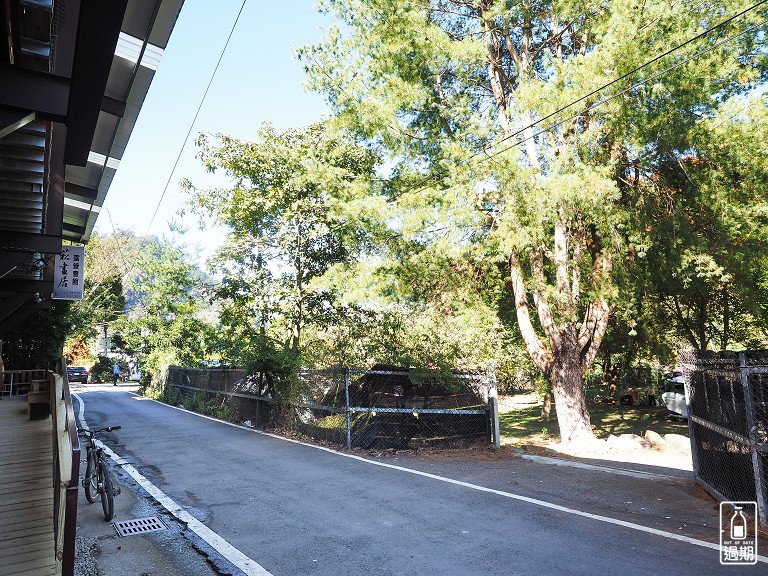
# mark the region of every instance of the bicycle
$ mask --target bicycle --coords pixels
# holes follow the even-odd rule
[[[104,450],[95,444],[94,439],[96,435],[102,432],[108,432],[119,430],[122,426],[111,426],[104,428],[93,430],[78,427],[78,432],[84,434],[87,438],[86,450],[87,456],[86,473],[82,483],[86,498],[89,503],[95,503],[98,494],[100,496],[105,520],[110,521],[114,515],[114,496],[120,493],[120,489],[114,487],[112,476],[106,464]]]

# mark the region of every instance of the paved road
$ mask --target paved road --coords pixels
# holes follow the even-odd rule
[[[82,387],[78,394],[84,403],[84,415],[91,427],[121,424],[123,430],[105,436],[105,443],[194,518],[273,575],[464,575],[609,574],[636,575],[766,574],[766,566],[720,567],[717,550],[667,537],[666,533],[717,542],[717,513],[713,502],[696,496],[691,480],[620,475],[529,461],[518,458],[467,463],[461,459],[384,458],[372,461],[345,456],[206,419],[116,389]],[[641,525],[663,532],[656,535],[636,528]],[[572,510],[590,513],[596,517],[574,514]]]

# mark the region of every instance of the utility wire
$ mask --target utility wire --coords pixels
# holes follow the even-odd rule
[[[127,273],[130,269],[124,255],[113,221],[110,211],[107,206],[106,210],[112,229],[114,238],[118,248],[118,252],[120,256],[124,266],[125,273]]]
[[[126,259],[110,212],[107,206],[105,207],[112,229],[112,236],[115,242],[126,273],[130,270]],[[84,302],[96,297],[100,297],[109,291],[112,288],[102,282],[107,279],[105,277],[102,281],[94,285],[88,294],[84,295],[83,300]],[[118,264],[112,259],[110,254],[109,263],[114,270],[119,273],[122,279],[123,275]]]
[[[497,156],[502,154],[558,127],[567,122],[577,118],[585,112],[607,103],[651,81],[663,76],[671,71],[748,33],[768,24],[768,20],[764,20],[721,40],[710,46],[697,52],[682,60],[614,94],[604,98],[575,114],[549,125],[526,137],[522,138],[500,150],[487,154],[474,162],[478,164],[492,159]],[[428,183],[439,176],[447,174],[447,170],[442,170],[421,181],[412,187],[406,189],[403,193],[416,193],[425,189]],[[474,153],[467,159],[467,163],[478,157],[481,153]],[[457,186],[449,186],[445,191],[455,189]],[[531,128],[542,121],[539,121],[530,125]],[[524,131],[520,130],[515,134],[519,135]],[[419,232],[427,232],[426,228]]]
[[[560,126],[566,122],[577,118],[584,113],[613,100],[668,73],[677,68],[740,37],[768,23],[768,19],[753,25],[742,31],[720,41],[640,81],[610,96],[604,98],[589,106],[584,110],[578,113],[554,123],[525,138],[519,140],[513,144],[491,154],[487,154],[477,162],[482,162],[490,159],[520,145],[525,142]],[[474,154],[470,159],[479,155]],[[520,135],[520,131],[516,133]]]
[[[216,65],[212,73],[205,91],[179,151],[177,157],[156,207],[148,225],[146,235],[151,227],[158,212],[160,206],[166,194],[172,178],[189,138],[212,84],[241,15],[246,4],[247,0],[243,0],[236,18],[230,30],[229,35],[221,52]]]
[[[561,112],[597,94],[607,88],[630,77],[644,68],[677,51],[691,43],[704,37],[754,9],[768,2],[768,0],[761,0],[755,4],[731,16],[712,27],[707,29],[648,61],[618,77],[562,107],[531,123],[519,130],[502,138],[491,146],[497,146],[505,141],[518,136],[526,130],[534,127]],[[476,155],[480,155],[479,151]]]
[[[716,25],[694,36],[635,68],[619,77],[614,79],[552,112],[491,144],[490,149],[510,139],[518,137],[526,131],[537,126],[543,122],[577,104],[586,100],[607,88],[635,74],[639,71],[695,41],[700,39],[749,12],[768,2],[768,0],[761,0],[755,4],[727,18]],[[403,192],[417,192],[426,188],[429,183],[448,173],[445,168],[425,177]],[[509,150],[530,139],[530,137],[521,140],[514,144],[503,149],[497,153],[489,154],[484,150],[474,152],[466,160],[470,161],[476,157],[482,156],[487,159]],[[563,123],[562,121],[546,129],[541,130],[531,137],[535,137]],[[565,120],[566,121],[578,117],[580,113]],[[739,35],[746,33],[747,29]],[[587,109],[593,109],[594,105]]]
[[[232,25],[226,41],[196,111],[177,156],[172,169],[165,184],[163,191],[151,218],[145,235],[148,235],[150,229],[159,210],[159,208],[167,192],[169,186],[197,119],[222,61],[227,48],[230,42],[237,24],[243,12],[247,0],[243,0],[236,17]],[[130,268],[123,253],[109,209],[107,207],[107,212],[120,256],[126,271]],[[118,270],[118,266],[112,261],[112,265]]]

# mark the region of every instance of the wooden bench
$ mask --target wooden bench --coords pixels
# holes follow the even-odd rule
[[[29,419],[44,419],[48,417],[50,413],[50,384],[48,380],[32,380],[30,384],[30,390],[27,396],[27,411]]]

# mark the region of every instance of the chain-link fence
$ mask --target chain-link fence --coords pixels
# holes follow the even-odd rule
[[[694,471],[697,481],[714,496],[722,501],[756,501],[761,522],[768,525],[768,486],[765,481],[768,476],[768,352],[751,352],[747,353],[686,351],[680,354],[680,362],[686,382],[687,405]]]
[[[463,447],[475,443],[493,442],[498,445],[498,418],[495,382],[492,377],[481,374],[447,374],[379,366],[372,370],[306,370],[299,374],[301,399],[290,406],[288,422],[292,430],[319,440],[348,447],[377,448]],[[267,392],[266,376],[260,374],[248,376],[242,370],[199,370],[170,367],[167,385],[182,394],[203,394],[206,400],[223,397],[237,419],[261,427],[275,426],[277,417],[274,402]]]
[[[423,371],[409,371],[394,367],[378,366],[368,371],[354,370],[305,371],[300,374],[307,390],[307,401],[297,405],[294,427],[305,434],[349,447],[382,448],[457,447],[475,443],[493,441],[492,402],[495,397],[495,384],[488,376],[475,374],[448,374]]]
[[[171,366],[168,371],[167,386],[176,391],[182,397],[202,396],[202,401],[210,403],[215,401],[224,406],[240,421],[247,421],[256,427],[269,427],[273,425],[273,402],[270,396],[264,394],[266,383],[265,375],[248,376],[244,369],[196,369]]]

